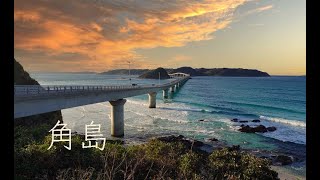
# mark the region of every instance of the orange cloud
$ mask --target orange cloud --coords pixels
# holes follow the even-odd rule
[[[173,61],[177,62],[181,62],[190,61],[192,58],[188,56],[184,55],[177,55],[173,57]]]
[[[147,0],[127,1],[97,1],[93,2],[72,0],[68,1],[57,0],[53,1],[47,1],[31,0],[27,2],[22,0],[15,0],[15,28],[14,37],[16,58],[21,60],[23,64],[27,64],[31,70],[47,71],[79,71],[83,70],[96,71],[103,71],[109,68],[118,67],[126,57],[133,57],[136,65],[139,68],[150,67],[151,62],[134,51],[138,49],[154,48],[159,46],[168,47],[177,47],[186,45],[187,42],[198,41],[213,39],[213,33],[220,29],[224,29],[232,22],[234,10],[245,2],[245,0],[202,0],[204,1],[190,0],[151,1]],[[264,7],[259,10],[265,10],[271,7]]]
[[[32,11],[20,11],[18,10],[14,12],[14,21],[38,21],[40,19],[40,15],[36,12]]]

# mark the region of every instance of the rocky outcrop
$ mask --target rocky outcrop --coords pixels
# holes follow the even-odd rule
[[[273,126],[271,127],[267,127],[267,130],[271,132],[275,131],[277,128]]]
[[[210,138],[207,140],[214,142],[214,141],[218,141],[218,139],[216,138]]]
[[[57,122],[59,119],[62,123],[62,116],[61,111],[55,111],[53,112],[45,113],[31,116],[14,119],[14,124],[17,125],[34,126],[45,123],[53,127]],[[37,81],[30,77],[29,73],[25,71],[21,64],[14,59],[14,84],[17,85],[40,85]]]
[[[258,132],[262,133],[267,132],[267,128],[265,126],[261,125],[260,125],[256,127],[251,127],[248,125],[242,127],[238,130],[241,132],[252,133]]]
[[[230,120],[233,122],[238,122],[240,120],[236,118],[234,118]]]
[[[21,64],[14,59],[14,84],[17,85],[39,85],[39,83],[37,81],[30,77],[29,73],[25,71]]]
[[[268,128],[262,125],[257,126],[255,127],[251,127],[248,125],[244,126],[240,126],[242,127],[239,129],[240,132],[253,133],[257,132],[262,133],[268,132],[269,131],[271,132],[276,130],[276,127],[268,127]]]
[[[165,69],[164,69],[160,67],[154,70],[149,71],[139,76],[139,78],[150,79],[159,79],[159,72],[160,74],[160,79],[169,79],[170,77]]]
[[[233,145],[230,147],[228,147],[228,150],[231,151],[240,151],[240,145]]]
[[[250,121],[246,120],[239,120],[238,118],[234,118],[230,120],[233,122],[246,123],[248,123]],[[262,122],[260,120],[256,119],[252,120],[251,122],[257,122],[255,123],[260,122]]]
[[[292,157],[285,155],[278,155],[274,158],[273,163],[275,165],[288,165],[294,162],[292,161],[294,160],[293,157]]]
[[[240,120],[239,123],[248,123],[248,121],[246,120]]]

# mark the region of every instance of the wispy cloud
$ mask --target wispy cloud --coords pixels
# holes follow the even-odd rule
[[[257,23],[255,24],[248,24],[248,26],[256,27],[260,27],[266,25],[261,23]]]
[[[237,7],[243,4],[245,0],[173,0],[143,0],[93,1],[61,0],[49,1],[31,0],[27,1],[21,0],[15,0],[14,29],[15,57],[19,58],[33,70],[70,71],[86,70],[91,71],[102,71],[110,68],[119,67],[125,57],[134,57],[136,66],[145,67],[153,63],[148,61],[134,51],[138,49],[145,49],[159,47],[178,47],[185,46],[187,42],[209,40],[213,38],[213,33],[228,26],[233,20],[233,13]],[[272,5],[256,8],[255,13],[271,9]],[[179,56],[174,60],[179,61],[186,60],[186,57]]]
[[[259,7],[258,7],[254,9],[247,11],[248,12],[243,15],[248,15],[256,13],[261,13],[261,12],[269,10],[273,8],[273,5],[267,5]]]
[[[274,7],[272,6],[274,5],[268,5],[260,7],[254,10],[257,12],[260,12],[268,10]]]

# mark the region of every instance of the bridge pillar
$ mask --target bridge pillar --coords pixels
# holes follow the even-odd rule
[[[172,86],[171,88],[170,86],[170,91],[173,92],[174,92],[175,88],[174,90],[174,86]]]
[[[157,93],[155,92],[151,92],[148,94],[149,98],[149,108],[156,108],[156,97]]]
[[[112,105],[111,112],[111,135],[115,137],[123,137],[124,135],[124,104],[126,103],[126,99],[118,99],[120,100],[110,101],[108,102]]]
[[[168,89],[164,89],[166,90],[163,90],[163,98],[166,99],[168,98]]]

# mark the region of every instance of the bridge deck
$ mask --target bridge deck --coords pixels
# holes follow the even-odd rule
[[[14,85],[14,96],[15,100],[21,99],[30,98],[34,99],[38,97],[47,97],[63,95],[72,94],[83,94],[93,92],[115,92],[132,90],[145,89],[151,89],[155,88],[160,89],[165,89],[170,87],[189,78],[190,77],[183,77],[185,78],[180,78],[175,80],[168,83],[157,85],[156,84],[150,85],[128,85],[110,86],[96,85],[98,86],[90,85],[83,86],[79,85],[73,85],[69,86],[61,85]]]
[[[168,83],[157,85],[138,85],[134,86],[130,85],[113,86],[53,86],[31,85],[14,85],[14,116],[15,118],[48,112],[69,108],[79,106],[101,102],[110,101],[145,94],[152,92],[156,92],[167,89],[179,83],[182,84],[187,81],[190,77],[182,77]]]

